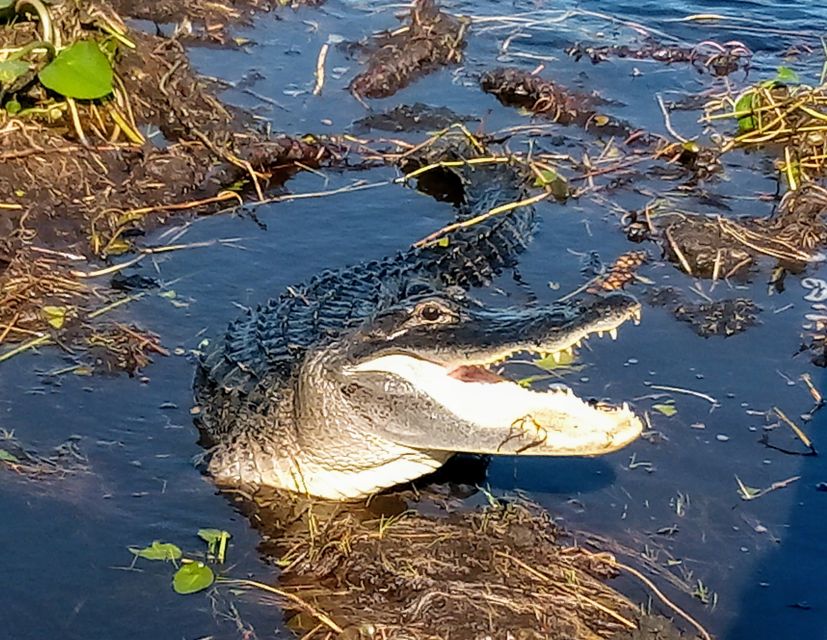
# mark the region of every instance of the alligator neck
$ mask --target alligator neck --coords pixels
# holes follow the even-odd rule
[[[222,441],[211,453],[209,470],[219,484],[267,486],[317,497],[340,500],[368,495],[391,485],[404,483],[434,471],[453,454],[446,452],[427,452],[398,445],[353,424],[360,417],[350,409],[350,403],[333,373],[335,365],[326,360],[323,353],[310,353],[300,368],[300,374],[284,385],[265,403],[267,410],[239,416],[246,428],[234,432],[232,439]]]

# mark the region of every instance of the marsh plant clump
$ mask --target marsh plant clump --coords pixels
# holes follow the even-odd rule
[[[336,146],[317,139],[264,134],[248,115],[220,104],[208,83],[194,75],[180,41],[128,30],[120,16],[105,2],[42,4],[16,3],[20,13],[7,23],[0,23],[0,253],[0,342],[35,346],[51,341],[50,332],[82,325],[90,345],[119,345],[104,359],[134,370],[146,364],[151,353],[163,353],[147,335],[137,340],[143,355],[126,345],[137,331],[122,331],[119,338],[112,335],[119,325],[97,330],[89,320],[123,296],[100,284],[118,268],[95,268],[99,262],[139,250],[143,233],[176,217],[211,214],[230,204],[263,198],[265,192],[300,169],[332,162],[339,152]],[[0,355],[3,360],[18,352],[13,349]]]
[[[299,600],[278,600],[287,609],[288,626],[301,636],[315,629],[319,637],[477,640],[486,637],[545,638],[573,640],[603,638],[685,638],[670,621],[655,615],[643,614],[635,603],[607,584],[622,572],[614,556],[584,547],[558,527],[545,509],[520,499],[502,500],[489,495],[489,504],[473,510],[450,508],[450,502],[427,494],[412,502],[412,495],[381,496],[367,507],[313,503],[274,494],[258,494],[251,500],[238,498],[263,538],[261,550],[282,568],[279,587]]]

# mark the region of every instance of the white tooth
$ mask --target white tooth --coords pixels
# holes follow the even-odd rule
[[[597,332],[598,337],[602,338],[604,334],[604,332],[602,330]]]
[[[551,355],[554,362],[559,364],[561,360],[561,356],[560,352],[552,352]]]
[[[613,328],[609,330],[609,334],[612,340],[616,340],[618,336],[618,332],[616,328]]]
[[[630,412],[630,410],[629,406],[627,402],[623,402],[622,407],[622,411],[625,412]]]

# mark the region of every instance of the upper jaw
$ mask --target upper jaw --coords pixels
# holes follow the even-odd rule
[[[520,351],[552,357],[558,363],[565,356],[570,356],[590,338],[608,336],[613,340],[617,339],[619,326],[630,320],[639,325],[641,314],[641,306],[633,297],[623,294],[613,294],[589,303],[581,303],[566,310],[567,317],[553,307],[533,309],[489,321],[483,318],[478,318],[482,331],[469,330],[466,340],[469,344],[466,348],[451,346],[443,350],[413,349],[402,349],[413,357],[441,364],[450,370],[478,366],[486,367],[499,364]],[[517,336],[512,341],[502,340],[507,335]]]

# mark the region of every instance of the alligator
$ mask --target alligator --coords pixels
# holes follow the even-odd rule
[[[641,420],[627,407],[582,400],[561,384],[539,392],[507,379],[496,366],[520,351],[560,358],[594,334],[617,336],[617,328],[627,320],[640,320],[640,304],[631,296],[619,292],[556,303],[493,308],[480,302],[473,292],[516,264],[516,259],[534,233],[536,222],[532,206],[513,206],[510,211],[457,227],[440,241],[400,251],[394,255],[319,274],[231,322],[224,337],[204,351],[194,385],[207,470],[219,485],[274,488],[334,500],[358,499],[431,473],[456,453],[547,456],[594,456],[617,450],[634,440],[642,430]],[[442,160],[462,160],[456,168],[437,170],[462,191],[455,212],[460,223],[498,206],[525,200],[529,182],[524,169],[515,162],[494,164],[467,162],[483,153],[473,145],[450,137],[440,150]]]

